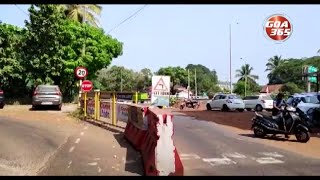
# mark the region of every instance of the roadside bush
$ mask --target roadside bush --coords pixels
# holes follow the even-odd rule
[[[170,106],[174,106],[172,105],[176,104],[178,98],[176,97],[170,97],[169,104]]]

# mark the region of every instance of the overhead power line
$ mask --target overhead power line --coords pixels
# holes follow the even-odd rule
[[[25,12],[25,11],[15,4],[14,4],[19,10],[28,16],[29,16],[29,14]]]
[[[108,34],[113,31],[113,30],[117,28],[127,21],[132,18],[148,6],[149,5],[144,5],[144,6],[140,8],[131,15],[125,19],[117,25],[110,30],[109,30],[107,34]]]

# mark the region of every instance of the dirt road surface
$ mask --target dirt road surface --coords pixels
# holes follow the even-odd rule
[[[0,175],[142,175],[143,173],[140,155],[123,139],[123,135],[124,128],[119,128],[107,127],[102,128],[87,122],[76,120],[66,114],[76,109],[76,105],[64,105],[62,111],[47,110],[33,111],[29,110],[30,106],[10,105],[0,110]]]

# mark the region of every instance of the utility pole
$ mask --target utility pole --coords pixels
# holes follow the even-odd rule
[[[79,93],[78,98],[79,96],[79,101],[78,105],[80,108],[81,104],[81,98],[82,92],[81,87],[82,83],[82,79],[80,79],[79,86]],[[82,56],[85,56],[86,52],[85,54],[86,48],[86,44],[85,46],[86,40],[86,36],[85,38],[85,42],[83,44]],[[86,20],[85,17],[86,19],[86,8],[84,5],[84,15],[82,21],[83,21],[82,24],[85,24]],[[86,27],[85,25],[84,27]],[[86,32],[86,29],[85,30]]]
[[[229,67],[230,83],[230,92],[232,95],[232,70],[231,66],[232,68],[231,62],[232,64],[232,47],[231,42],[232,44],[231,28],[231,22],[229,25],[229,42],[230,40],[229,44],[230,48],[228,49],[230,50],[229,55],[229,59],[230,57],[229,62]]]
[[[120,84],[121,83],[120,85],[122,86],[120,88],[122,93],[123,89],[123,85],[122,74],[122,69],[120,69],[120,79],[121,77],[120,81],[121,80]]]
[[[311,92],[311,83],[308,79],[307,84],[307,92]]]
[[[188,88],[187,86],[188,94],[188,100],[190,97],[189,98],[190,95],[190,79],[189,68],[188,70]]]
[[[196,72],[196,68],[195,70],[195,96],[197,99],[197,85]]]

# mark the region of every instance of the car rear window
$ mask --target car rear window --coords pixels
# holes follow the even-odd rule
[[[302,99],[304,102],[305,103],[319,104],[319,100],[318,100],[317,96],[305,96],[307,97],[303,97]]]
[[[234,95],[229,95],[229,97],[227,98],[232,99],[242,99],[238,96]]]
[[[60,90],[56,87],[39,87],[38,90],[40,92],[54,92]]]
[[[273,100],[271,96],[267,95],[268,96],[262,96],[262,98],[260,99],[265,100]]]

